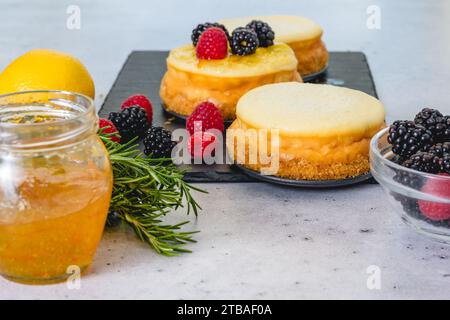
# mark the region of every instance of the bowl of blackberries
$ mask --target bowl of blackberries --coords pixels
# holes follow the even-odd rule
[[[384,189],[395,210],[408,225],[438,241],[450,244],[450,116],[446,115],[435,109],[425,108],[415,116],[414,120],[402,120],[396,121],[389,127],[379,132],[371,141],[370,152],[371,171],[374,177]]]

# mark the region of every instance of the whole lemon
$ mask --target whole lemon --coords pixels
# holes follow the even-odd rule
[[[88,71],[78,59],[65,53],[46,49],[37,49],[30,51],[19,57],[4,69],[0,76],[0,94],[34,90],[57,90],[68,91],[83,94],[95,99],[95,89],[93,81]]]

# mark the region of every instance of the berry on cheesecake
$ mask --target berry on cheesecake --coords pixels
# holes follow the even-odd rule
[[[229,38],[230,40],[230,36],[228,31],[224,25],[217,23],[213,23],[208,22],[197,25],[194,29],[193,29],[191,37],[192,42],[194,46],[197,46],[200,37],[203,33],[203,32],[209,28],[214,27],[221,29],[226,35],[228,40]]]
[[[241,56],[245,56],[250,55],[255,53],[259,45],[258,36],[255,31],[249,28],[240,27],[234,30],[231,37],[231,42],[230,46],[233,54]]]
[[[138,106],[146,110],[148,122],[151,125],[153,117],[153,110],[152,105],[150,101],[146,96],[141,94],[136,94],[138,95],[133,95],[129,97],[122,103],[121,108],[122,110],[133,106]]]
[[[219,28],[215,27],[211,27],[204,31],[199,38],[198,43],[196,49],[196,54],[198,59],[205,60],[218,60],[225,59],[228,55],[228,40],[227,36],[223,30]]]
[[[206,131],[210,129],[216,129],[223,133],[224,131],[224,124],[222,116],[220,111],[213,103],[209,102],[204,102],[197,106],[193,113],[187,118],[186,124],[186,128],[191,135],[198,131]]]
[[[143,108],[136,106],[133,106],[126,108],[119,112],[111,112],[109,115],[109,119],[115,126],[119,132],[121,137],[121,141],[124,143],[128,142],[136,137],[142,137],[145,133],[149,126],[148,121],[147,112]]]
[[[258,20],[252,20],[246,27],[251,29],[255,31],[258,37],[260,47],[268,47],[274,45],[275,33],[268,23]]]

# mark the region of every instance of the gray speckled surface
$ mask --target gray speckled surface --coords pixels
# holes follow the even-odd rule
[[[198,196],[205,210],[193,227],[202,231],[197,237],[199,243],[189,246],[195,253],[176,258],[160,257],[136,240],[133,234],[118,230],[105,234],[91,272],[83,278],[81,290],[68,290],[65,284],[43,287],[29,287],[0,280],[0,298],[69,298],[335,298],[377,299],[396,298],[450,298],[450,249],[430,241],[404,226],[387,204],[382,189],[374,184],[336,190],[297,190],[262,184],[208,184],[209,195]],[[311,17],[321,23],[325,30],[325,40],[331,50],[363,51],[367,54],[380,97],[388,111],[388,120],[411,116],[422,105],[434,105],[449,113],[448,84],[450,77],[450,24],[450,1],[265,1],[251,0],[239,3],[242,9],[256,13],[296,13]],[[196,22],[234,16],[235,1],[127,1],[35,1],[1,0],[0,5],[0,69],[22,52],[35,47],[50,47],[73,53],[85,62],[96,80],[99,107],[123,62],[131,50],[164,50],[187,41],[187,33]],[[82,29],[77,31],[66,30],[66,9],[69,4],[78,4],[82,11]],[[381,8],[382,30],[368,30],[365,25],[367,5],[377,5]],[[367,290],[367,270],[371,264],[381,268],[381,290]],[[181,213],[171,219],[184,219]]]

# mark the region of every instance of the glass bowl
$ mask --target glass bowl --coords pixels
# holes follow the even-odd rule
[[[425,173],[403,167],[395,162],[395,157],[387,140],[388,134],[388,127],[379,132],[372,140],[370,146],[370,157],[371,171],[374,177],[380,184],[383,188],[395,212],[399,214],[404,222],[419,232],[443,243],[450,244],[450,220],[446,213],[450,211],[450,192],[447,195],[441,190],[446,188],[450,190],[450,176],[445,176]]]

